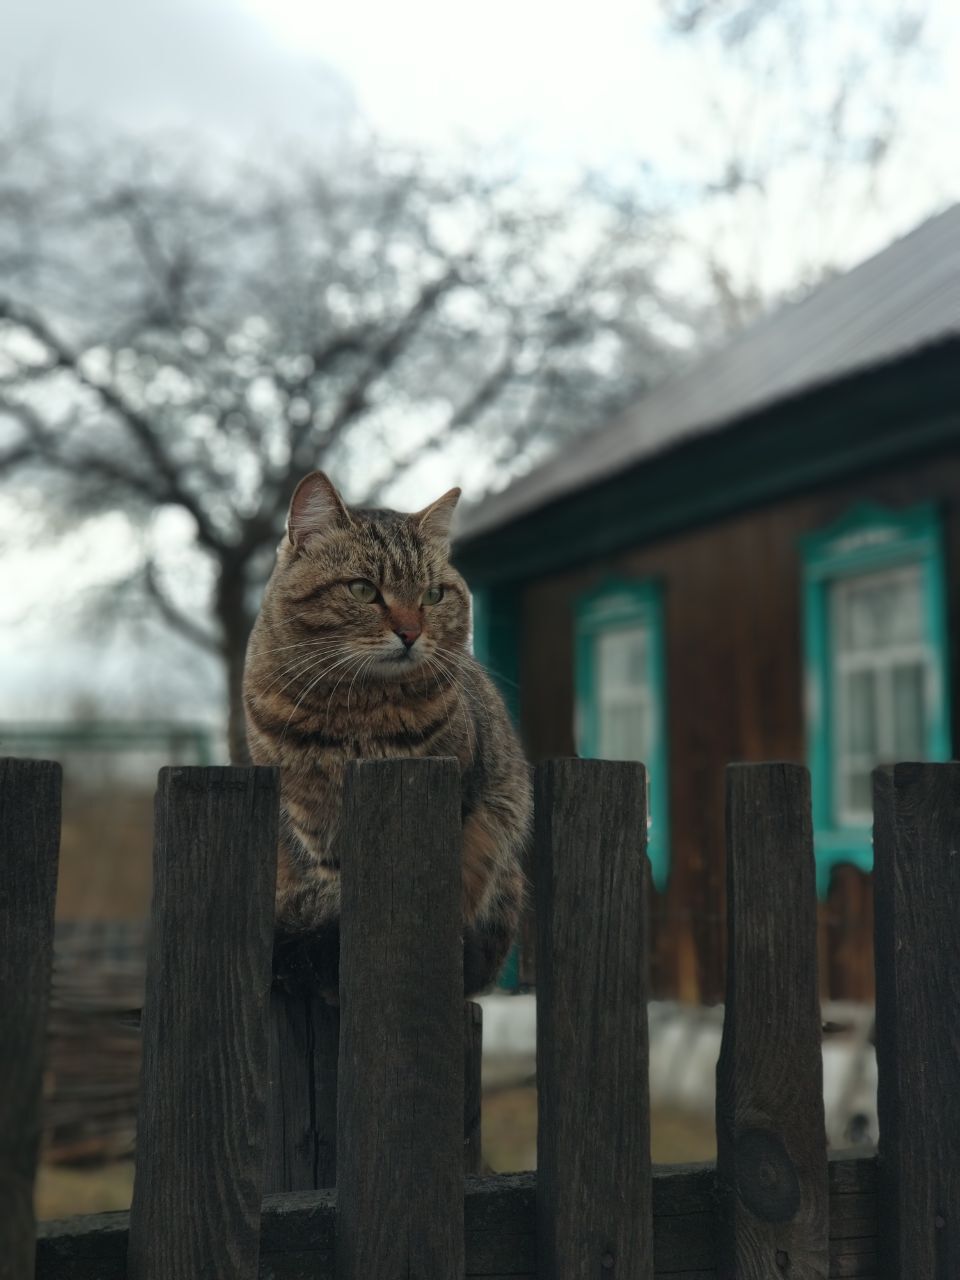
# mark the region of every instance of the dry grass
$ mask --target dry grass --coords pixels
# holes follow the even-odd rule
[[[98,1166],[70,1167],[59,1165],[41,1165],[38,1171],[35,1193],[35,1208],[38,1219],[43,1220],[129,1208],[133,1184],[133,1160],[126,1160]]]
[[[121,787],[101,790],[81,789],[67,785],[64,790],[63,814],[56,911],[58,920],[92,919],[137,920],[147,917],[150,902],[153,816],[153,793]]]
[[[38,1173],[35,1201],[38,1219],[47,1219],[129,1208],[133,1182],[133,1161],[127,1160],[94,1167],[77,1168],[43,1165]],[[536,1168],[536,1090],[530,1087],[500,1089],[485,1096],[483,1106],[483,1143],[485,1164],[500,1173],[528,1170]],[[681,1163],[715,1158],[715,1138],[712,1124],[683,1112],[670,1109],[655,1109],[652,1115],[652,1152],[654,1163]]]
[[[485,1095],[483,1103],[482,1129],[484,1160],[493,1170],[503,1173],[535,1169],[536,1163],[537,1101],[535,1087],[503,1088]],[[651,1140],[652,1158],[655,1163],[684,1163],[714,1159],[716,1154],[715,1132],[712,1122],[677,1109],[656,1107],[651,1114]]]

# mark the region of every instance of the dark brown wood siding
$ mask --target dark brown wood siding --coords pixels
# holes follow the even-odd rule
[[[960,742],[960,570],[960,446],[917,467],[873,472],[857,480],[752,511],[653,544],[612,555],[574,572],[557,574],[527,584],[521,597],[521,677],[523,734],[533,761],[574,752],[573,626],[578,597],[612,575],[659,579],[664,589],[670,784],[671,870],[667,892],[653,897],[652,978],[654,994],[707,1002],[721,999],[725,957],[723,769],[729,761],[806,760],[803,689],[802,568],[799,539],[831,524],[859,503],[870,502],[902,508],[930,500],[942,505],[947,548],[953,741]],[[822,994],[835,998],[872,999],[872,894],[868,878],[852,868],[840,868],[820,912],[820,961]]]

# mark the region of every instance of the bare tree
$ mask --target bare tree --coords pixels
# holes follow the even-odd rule
[[[712,318],[714,331],[724,334],[744,326],[785,286],[803,292],[845,262],[850,246],[864,243],[864,229],[873,217],[902,205],[903,190],[915,185],[917,158],[908,136],[938,54],[926,39],[930,0],[679,0],[660,0],[669,28],[702,58],[703,130],[686,141],[702,177],[689,203],[698,229],[696,253],[716,303]],[[778,277],[777,263],[789,262],[789,283]],[[919,207],[906,218],[923,216]]]
[[[355,499],[381,499],[433,452],[469,460],[468,491],[502,483],[550,440],[597,423],[634,396],[669,364],[678,319],[654,283],[663,237],[640,199],[590,183],[546,199],[508,174],[433,166],[420,157],[369,146],[317,159],[283,155],[249,164],[192,145],[90,144],[44,122],[18,119],[0,139],[0,485],[35,485],[62,529],[105,511],[121,511],[142,548],[134,575],[114,584],[113,599],[134,600],[226,664],[232,758],[245,758],[241,678],[247,636],[294,482],[312,467],[331,467]],[[170,511],[189,529],[190,572],[173,571],[162,529]]]

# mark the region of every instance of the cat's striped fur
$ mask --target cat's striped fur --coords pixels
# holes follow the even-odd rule
[[[465,932],[465,991],[475,991],[492,982],[515,934],[523,897],[521,852],[528,833],[531,805],[527,766],[501,700],[485,671],[467,652],[470,607],[467,587],[449,562],[449,524],[460,491],[455,489],[424,510],[411,515],[380,509],[348,508],[322,472],[302,480],[291,503],[288,525],[249,645],[243,686],[252,761],[280,766],[282,801],[277,897],[277,929],[286,937],[328,936],[340,913],[339,860],[352,854],[339,826],[344,764],[351,759],[454,755],[460,763],[462,783],[462,907]]]

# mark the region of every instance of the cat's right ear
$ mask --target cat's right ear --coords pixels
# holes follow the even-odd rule
[[[346,506],[333,484],[323,472],[315,471],[306,476],[299,482],[291,500],[287,521],[287,536],[290,544],[298,549],[311,534],[326,532],[335,527],[345,527],[352,523]]]

